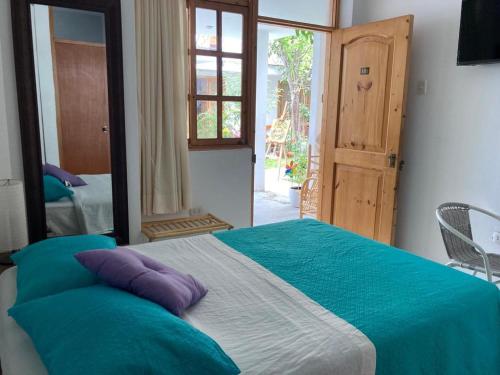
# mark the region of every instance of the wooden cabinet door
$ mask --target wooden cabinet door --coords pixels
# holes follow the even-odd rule
[[[111,172],[110,154],[107,72],[106,53],[105,45],[59,40],[54,41],[56,79],[58,110],[58,127],[60,162],[62,168],[74,174],[106,174]]]
[[[319,219],[385,243],[392,243],[396,212],[395,208],[401,133],[404,119],[406,86],[408,71],[408,58],[413,22],[412,15],[335,31],[332,35],[330,68],[328,73],[327,102],[323,126],[321,146],[321,185]]]

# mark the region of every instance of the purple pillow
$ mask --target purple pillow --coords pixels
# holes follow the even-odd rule
[[[68,172],[58,167],[51,164],[44,164],[43,167],[43,175],[50,175],[60,180],[63,184],[68,185],[75,187],[87,185],[87,184],[83,179]]]
[[[138,296],[152,301],[162,306],[174,314],[179,316],[189,307],[195,304],[206,295],[207,289],[198,281],[190,275],[183,274],[161,263],[127,248],[119,247],[112,252],[104,250],[94,250],[82,252],[75,254],[76,259],[84,266],[110,285],[130,292]]]

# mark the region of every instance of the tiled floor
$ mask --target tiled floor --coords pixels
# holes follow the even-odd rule
[[[265,169],[265,192],[255,192],[254,199],[254,226],[267,224],[300,218],[299,217],[299,209],[292,206],[289,202],[288,191],[293,184],[284,177],[284,167],[279,170],[276,168]]]
[[[286,197],[267,192],[256,192],[254,196],[254,226],[261,225],[290,220],[299,218],[299,209],[291,206]]]

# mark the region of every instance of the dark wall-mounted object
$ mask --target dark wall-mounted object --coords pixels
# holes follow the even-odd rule
[[[462,0],[462,8],[457,63],[459,65],[470,65],[487,64],[500,62],[500,0]]]

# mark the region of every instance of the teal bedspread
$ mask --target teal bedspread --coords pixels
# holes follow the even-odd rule
[[[391,247],[361,237],[349,232],[312,220],[299,220],[215,234],[217,238],[265,267],[335,314],[361,330],[375,344],[377,355],[377,375],[448,374],[470,374],[491,375],[500,374],[500,293],[495,286],[479,279]]]

